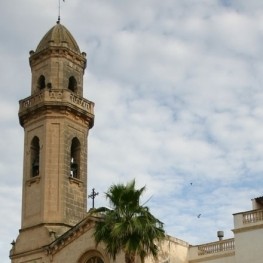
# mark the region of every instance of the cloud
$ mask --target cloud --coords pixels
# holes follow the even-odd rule
[[[112,183],[126,182],[135,177],[139,187],[146,184],[147,190],[144,199],[152,210],[164,223],[167,233],[194,244],[217,240],[216,231],[224,230],[227,237],[232,237],[233,220],[232,213],[250,209],[250,199],[262,195],[262,172],[263,118],[262,67],[262,17],[263,4],[259,1],[215,1],[149,0],[143,1],[97,0],[79,1],[61,2],[61,22],[71,31],[82,51],[88,52],[87,68],[84,77],[84,96],[95,102],[95,125],[89,135],[88,191],[93,188],[100,193],[95,200],[95,206],[106,205],[104,193]],[[44,2],[28,1],[17,1],[11,3],[7,2],[0,3],[1,17],[4,22],[0,27],[1,38],[0,51],[2,62],[0,67],[1,85],[0,107],[1,147],[0,171],[1,177],[0,198],[6,217],[0,220],[5,229],[2,236],[0,255],[8,261],[9,243],[16,237],[20,225],[23,149],[23,128],[19,126],[17,114],[19,100],[31,95],[31,74],[28,62],[29,50],[34,49],[44,35],[56,22],[58,14],[57,4],[50,0]]]

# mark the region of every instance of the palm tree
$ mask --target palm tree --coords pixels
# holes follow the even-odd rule
[[[151,255],[156,258],[158,253],[158,249],[157,242],[165,238],[165,232],[163,228],[163,223],[153,216],[150,212],[148,207],[140,204],[140,198],[145,190],[145,186],[139,189],[135,189],[135,180],[133,180],[126,185],[120,184],[111,186],[106,194],[106,199],[109,199],[112,209],[101,207],[93,211],[96,213],[101,213],[101,219],[96,223],[94,235],[95,241],[97,245],[102,242],[105,244],[107,253],[115,260],[118,253],[123,251],[125,255],[125,263],[134,263],[138,255],[143,263],[146,256]]]

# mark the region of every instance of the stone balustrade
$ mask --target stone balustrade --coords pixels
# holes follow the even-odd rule
[[[211,243],[198,246],[198,253],[199,257],[201,255],[212,254],[224,251],[233,251],[235,248],[234,239],[226,239],[228,240],[223,240]]]
[[[243,224],[255,223],[261,221],[263,221],[263,210],[251,210],[253,211],[244,212],[243,215]]]
[[[229,257],[234,256],[235,250],[235,243],[234,238],[230,238],[232,239],[227,239],[219,241],[209,243],[195,246],[190,246],[189,255],[189,262],[199,262],[199,260],[203,259],[214,258],[223,257],[227,255]]]
[[[56,89],[48,90],[46,89],[41,92],[31,96],[24,99],[19,102],[20,105],[19,112],[23,112],[23,111],[33,107],[43,102],[47,103],[58,102],[71,103],[71,104],[83,109],[83,110],[87,111],[92,114],[94,114],[94,103],[68,90],[60,90]]]
[[[251,226],[252,225],[254,226],[263,224],[263,209],[255,209],[257,210],[252,210],[244,212],[234,214],[234,231],[238,231],[240,229]]]

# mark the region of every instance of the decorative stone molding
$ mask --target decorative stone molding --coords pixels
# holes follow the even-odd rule
[[[69,180],[70,184],[76,184],[80,187],[84,186],[83,185],[83,181],[80,180],[71,176],[69,176]]]
[[[31,185],[35,183],[38,184],[40,181],[41,177],[39,175],[34,177],[33,177],[29,179],[26,181],[26,185],[30,187]]]

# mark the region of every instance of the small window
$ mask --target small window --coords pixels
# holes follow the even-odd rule
[[[70,90],[73,92],[76,92],[77,90],[77,82],[75,78],[76,77],[71,76],[69,79],[68,88]]]
[[[39,159],[40,153],[39,138],[35,136],[32,141],[31,144],[31,166],[32,164],[31,173],[31,177],[33,177],[38,176],[40,171],[39,170],[39,163],[40,157]]]
[[[38,89],[41,90],[45,88],[46,86],[45,81],[45,77],[42,75],[41,75],[38,80]]]
[[[79,178],[80,160],[80,143],[79,141],[76,137],[72,139],[71,146],[70,166],[70,176],[74,178]]]

